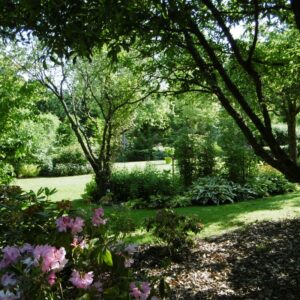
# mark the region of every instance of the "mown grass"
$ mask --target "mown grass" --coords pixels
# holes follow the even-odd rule
[[[300,192],[296,192],[290,194],[271,197],[225,205],[215,206],[195,206],[175,209],[177,213],[185,215],[197,215],[205,226],[199,237],[209,237],[222,234],[235,229],[240,228],[250,223],[265,220],[280,220],[290,218],[300,217]],[[73,201],[75,207],[86,211],[87,205],[80,197],[83,191],[85,184],[91,179],[90,175],[79,176],[55,178],[41,178],[17,180],[16,184],[19,184],[25,191],[30,189],[37,190],[40,186],[56,187],[59,192],[51,197],[55,201],[65,199],[69,199]],[[157,210],[149,209],[130,210],[129,215],[140,228],[147,217],[153,216]],[[153,237],[139,228],[131,239],[137,242],[147,242],[152,241]],[[115,210],[111,207],[106,207],[107,216]]]
[[[56,188],[58,192],[52,196],[52,201],[69,200],[80,199],[86,185],[92,179],[92,175],[83,175],[79,176],[53,177],[43,177],[23,179],[15,179],[14,184],[21,186],[22,189],[27,191],[31,190],[36,191],[41,187]],[[141,162],[115,163],[113,168],[118,169],[126,169],[130,170],[138,168],[142,169],[150,165],[160,170],[170,170],[171,166],[167,164],[163,161],[152,161],[146,162],[145,161]]]
[[[300,192],[297,192],[289,194],[276,196],[231,204],[215,206],[196,206],[181,208],[176,208],[175,211],[180,214],[189,216],[194,215],[198,216],[204,225],[204,228],[198,236],[202,238],[206,238],[225,233],[245,226],[251,223],[267,220],[275,220],[275,221],[293,218],[300,217]],[[139,228],[130,239],[132,242],[143,243],[153,242],[153,237],[142,228],[145,219],[155,215],[156,211],[155,209],[141,209],[137,210],[132,210],[127,213],[132,218]],[[79,200],[74,203],[76,207],[80,208],[84,210],[85,205],[82,200]],[[116,210],[112,207],[106,207],[105,211],[108,216]]]

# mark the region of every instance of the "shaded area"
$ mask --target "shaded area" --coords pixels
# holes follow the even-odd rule
[[[295,219],[278,222],[263,222],[254,224],[243,230],[239,230],[207,241],[199,240],[194,248],[182,255],[182,261],[173,262],[166,266],[167,261],[161,248],[146,247],[137,255],[136,270],[155,276],[165,276],[171,288],[172,293],[169,299],[300,299],[300,219]]]

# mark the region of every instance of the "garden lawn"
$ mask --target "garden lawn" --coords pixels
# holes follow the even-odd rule
[[[13,184],[19,185],[23,190],[27,191],[32,190],[36,192],[40,187],[56,188],[58,192],[51,197],[52,201],[69,200],[80,199],[84,191],[85,185],[92,179],[92,175],[81,175],[79,176],[53,177],[44,177],[21,179],[16,179]],[[116,163],[112,167],[119,170],[122,169],[126,169],[130,170],[135,169],[143,169],[148,166],[152,166],[161,171],[166,170],[171,170],[171,165],[167,164],[162,160],[157,161],[144,161],[138,162]]]
[[[300,192],[296,192],[290,194],[270,197],[268,198],[253,200],[232,204],[216,206],[196,206],[176,209],[177,212],[184,215],[197,215],[201,220],[204,225],[204,230],[200,233],[200,237],[209,237],[227,232],[244,226],[253,222],[265,220],[279,220],[300,217]],[[15,184],[19,185],[25,190],[36,190],[41,187],[57,188],[58,192],[50,198],[54,201],[58,201],[64,199],[72,200],[76,207],[86,210],[86,203],[79,198],[83,191],[86,183],[90,181],[91,175],[53,178],[44,178],[22,179],[16,180]],[[146,218],[155,215],[155,210],[145,209],[136,210],[130,211],[129,214],[138,225],[142,225]],[[153,240],[152,236],[143,230],[137,230],[132,240],[138,242],[148,242]],[[115,209],[108,207],[105,212],[109,215]],[[135,167],[143,164],[135,163]],[[131,163],[130,167],[133,167],[133,163]]]
[[[270,197],[256,200],[252,200],[231,204],[215,206],[195,206],[175,209],[177,213],[185,215],[197,215],[201,220],[204,225],[204,230],[198,235],[203,238],[222,234],[245,226],[250,223],[266,220],[278,220],[290,219],[300,217],[300,192],[297,192],[289,194]],[[155,210],[143,209],[130,211],[130,214],[137,224],[142,225],[145,218],[155,215]],[[141,230],[136,232],[136,233],[132,240],[141,243],[153,241],[153,237],[143,230]],[[111,212],[113,208],[106,208],[107,213]]]

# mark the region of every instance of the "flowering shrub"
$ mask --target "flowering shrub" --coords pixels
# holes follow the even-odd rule
[[[103,208],[97,208],[90,219],[85,220],[79,216],[61,215],[56,220],[56,232],[47,238],[51,244],[33,245],[27,243],[17,246],[7,246],[2,249],[2,258],[0,262],[0,299],[31,299],[33,294],[36,299],[133,299],[144,300],[149,299],[153,300],[158,299],[154,295],[149,282],[135,282],[131,268],[133,261],[132,255],[136,250],[136,246],[128,245],[118,242],[105,225],[108,221],[104,216]]]

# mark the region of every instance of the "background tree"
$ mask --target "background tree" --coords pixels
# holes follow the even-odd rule
[[[127,49],[138,40],[142,52],[147,56],[158,58],[172,49],[174,53],[185,53],[195,70],[191,74],[196,84],[200,84],[213,92],[221,104],[238,125],[257,155],[262,159],[287,176],[290,180],[300,182],[300,168],[279,144],[272,129],[272,117],[268,105],[269,99],[264,86],[269,84],[263,80],[263,74],[256,60],[258,42],[264,38],[264,33],[261,29],[267,27],[271,30],[279,29],[284,31],[286,28],[295,26],[294,19],[298,20],[295,1],[280,0],[264,1],[253,0],[245,2],[229,1],[159,1],[142,2],[130,1],[119,1],[115,3],[104,1],[91,2],[81,1],[75,3],[65,0],[58,5],[51,2],[19,5],[8,1],[2,7],[5,13],[1,23],[3,34],[9,35],[29,29],[43,41],[49,51],[65,54],[71,57],[74,53],[90,56],[94,45],[102,46],[107,45],[110,56],[114,57],[123,48]],[[234,61],[240,73],[247,77],[249,83],[247,91],[230,76],[227,61]],[[250,90],[255,97],[249,101],[248,96]],[[175,55],[175,62],[180,66],[181,62]],[[236,36],[236,28],[244,33]]]
[[[76,65],[61,60],[59,65],[55,62],[48,61],[41,64],[36,64],[35,69],[31,69],[31,75],[56,96],[63,108],[69,122],[83,151],[86,158],[94,170],[97,187],[94,197],[98,200],[110,190],[111,163],[119,148],[122,134],[132,123],[135,117],[135,110],[142,101],[155,91],[156,87],[149,91],[149,86],[145,87],[142,69],[142,64],[137,65],[133,57],[126,54],[120,54],[118,63],[112,67],[105,52],[95,52],[92,62],[85,59],[77,61]]]
[[[36,121],[35,112],[35,104],[38,99],[38,87],[36,83],[27,81],[18,73],[18,69],[14,67],[13,63],[5,53],[1,51],[0,56],[0,109],[1,113],[0,124],[0,183],[9,181],[14,172],[13,166],[16,166],[18,162],[30,153],[30,139],[27,138],[27,133],[21,130],[16,130],[21,128],[23,124],[27,122],[31,119]]]

